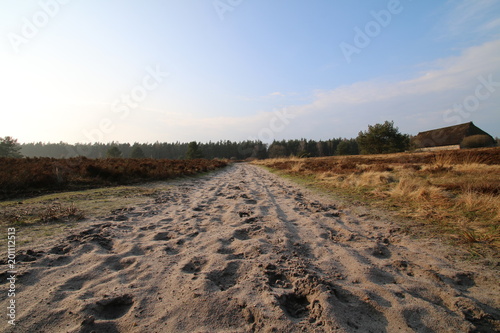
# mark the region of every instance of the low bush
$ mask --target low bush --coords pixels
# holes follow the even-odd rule
[[[491,136],[487,135],[474,135],[464,138],[464,139],[461,144],[462,149],[463,148],[475,148],[490,147],[495,145],[495,141]]]
[[[90,159],[82,157],[66,159],[42,158],[0,158],[0,200],[16,197],[56,191],[72,190],[95,187],[130,184],[134,183],[158,180],[164,180],[182,176],[187,176],[209,171],[226,166],[227,162],[220,160],[194,159],[196,160],[136,159],[110,158],[104,159]]]

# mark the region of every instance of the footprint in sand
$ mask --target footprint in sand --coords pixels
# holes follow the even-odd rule
[[[216,251],[217,254],[227,255],[227,260],[240,260],[245,258],[244,254],[240,253],[235,254],[233,249],[226,247],[223,246],[219,248]]]
[[[268,285],[274,288],[282,288],[286,289],[291,288],[291,285],[289,280],[285,274],[281,270],[277,270],[276,266],[269,264],[266,268],[265,273],[268,279]]]
[[[381,285],[388,284],[392,284],[396,283],[394,276],[380,269],[376,268],[371,268],[368,273],[367,276],[370,281],[377,284]]]
[[[18,253],[16,259],[16,260],[20,262],[32,262],[37,260],[44,255],[44,252],[42,251],[38,251],[28,250],[26,251],[20,251],[19,255]]]
[[[262,219],[262,217],[260,216],[253,216],[255,217],[250,217],[245,219],[243,222],[244,223],[250,224],[261,221]]]
[[[188,263],[183,266],[181,270],[186,273],[194,274],[200,272],[207,262],[206,259],[202,258],[196,258],[198,257],[191,259]]]
[[[253,225],[255,226],[249,227],[251,228],[238,229],[234,231],[233,236],[235,239],[242,240],[247,240],[257,235],[262,228],[259,226]]]
[[[158,241],[167,241],[171,239],[173,239],[172,238],[169,232],[159,232],[161,233],[157,233],[154,237],[153,240]]]
[[[179,253],[179,251],[175,248],[170,246],[166,246],[164,249],[165,252],[169,255],[175,255]]]
[[[378,244],[376,246],[370,249],[368,249],[368,252],[375,257],[381,259],[387,259],[391,257],[391,252],[386,245]]]
[[[238,214],[240,218],[246,217],[250,217],[253,213],[250,211],[239,211]]]
[[[66,238],[71,242],[76,242],[82,244],[89,243],[89,242],[98,244],[99,246],[108,251],[111,251],[113,248],[113,242],[111,238],[107,237],[106,233],[108,232],[102,230],[108,227],[112,224],[102,224],[89,229],[84,231],[79,234],[75,235],[71,235]]]
[[[295,293],[285,294],[277,298],[280,305],[286,314],[292,318],[301,319],[305,317],[309,316],[309,307],[310,303],[306,296],[301,295]]]
[[[86,307],[85,312],[92,314],[95,318],[105,320],[114,320],[122,317],[129,312],[130,308],[134,303],[133,297],[130,295],[123,295],[112,298],[100,300],[95,303],[90,305]]]
[[[58,245],[49,250],[49,253],[61,255],[66,254],[71,250],[71,246],[68,244],[61,244],[59,245]]]
[[[249,232],[249,230],[247,229],[240,229],[234,231],[233,236],[235,239],[242,240],[246,240],[250,239]]]
[[[59,291],[74,291],[81,290],[86,282],[90,281],[90,280],[89,276],[85,275],[77,275],[67,280],[59,289]]]
[[[119,271],[124,269],[128,267],[136,262],[136,258],[127,257],[123,258],[112,256],[114,257],[110,257],[105,260],[102,266],[104,268],[109,268],[115,271]]]
[[[40,263],[40,266],[57,267],[65,266],[70,264],[73,260],[73,256],[62,255],[61,255],[54,257],[53,255],[52,258],[48,258],[48,260]]]
[[[157,226],[155,225],[150,225],[143,227],[139,228],[139,230],[144,231],[149,230],[153,230],[157,228]]]
[[[212,271],[207,274],[207,278],[213,282],[214,284],[218,286],[221,291],[224,291],[232,287],[237,283],[238,275],[238,270],[240,266],[240,262],[231,262],[222,270]]]

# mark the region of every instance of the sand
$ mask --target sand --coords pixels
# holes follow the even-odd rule
[[[458,262],[447,255],[452,251],[435,240],[416,240],[404,234],[394,222],[367,209],[339,206],[335,201],[322,197],[253,165],[237,164],[200,178],[175,181],[172,187],[147,204],[112,212],[106,219],[85,221],[84,228],[57,237],[46,244],[19,251],[17,303],[17,324],[14,329],[4,319],[0,323],[0,330],[10,332],[482,332],[491,332],[500,329],[500,294],[498,269],[481,267],[471,262]],[[0,296],[1,305],[7,304],[7,295],[4,291]]]

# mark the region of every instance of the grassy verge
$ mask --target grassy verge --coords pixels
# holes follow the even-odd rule
[[[168,186],[163,183],[157,183],[163,185],[156,185],[120,186],[43,195],[22,200],[11,200],[0,202],[0,227],[3,233],[10,227],[15,227],[18,238],[18,245],[24,245],[37,243],[54,236],[66,230],[77,227],[81,223],[85,223],[90,218],[103,218],[110,215],[112,211],[124,209],[146,203],[163,191],[168,190]]]
[[[116,186],[109,185],[104,187],[44,194],[0,201],[0,237],[6,239],[7,228],[15,227],[17,238],[16,244],[20,246],[28,245],[33,246],[40,243],[65,231],[82,226],[93,218],[102,220],[117,211],[125,210],[149,203],[163,193],[168,192],[173,185],[170,181],[155,181],[136,185]],[[189,176],[178,176],[174,179],[196,178],[205,176],[225,166],[227,162],[223,164],[215,164],[216,168],[200,168],[197,172],[191,170]]]
[[[189,176],[218,169],[227,166],[228,162],[224,160],[216,160],[196,159],[192,160],[138,159],[113,158],[103,159],[90,159],[82,157],[64,159],[42,158],[0,158],[0,200],[10,199],[18,197],[33,196],[49,193],[65,191],[70,191],[109,186],[128,185],[157,180],[165,180],[183,176]]]
[[[265,160],[254,162],[308,186],[334,195],[346,202],[355,202],[390,211],[409,222],[404,224],[405,229],[416,235],[438,237],[447,242],[467,248],[473,255],[498,257],[500,244],[500,149],[491,149],[437,153],[399,154],[368,156],[338,157],[299,159],[294,158]]]

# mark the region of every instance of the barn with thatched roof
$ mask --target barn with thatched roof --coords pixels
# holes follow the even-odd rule
[[[419,134],[413,139],[414,146],[419,150],[437,150],[483,147],[491,146],[495,144],[493,137],[470,122],[463,124],[417,133]]]

